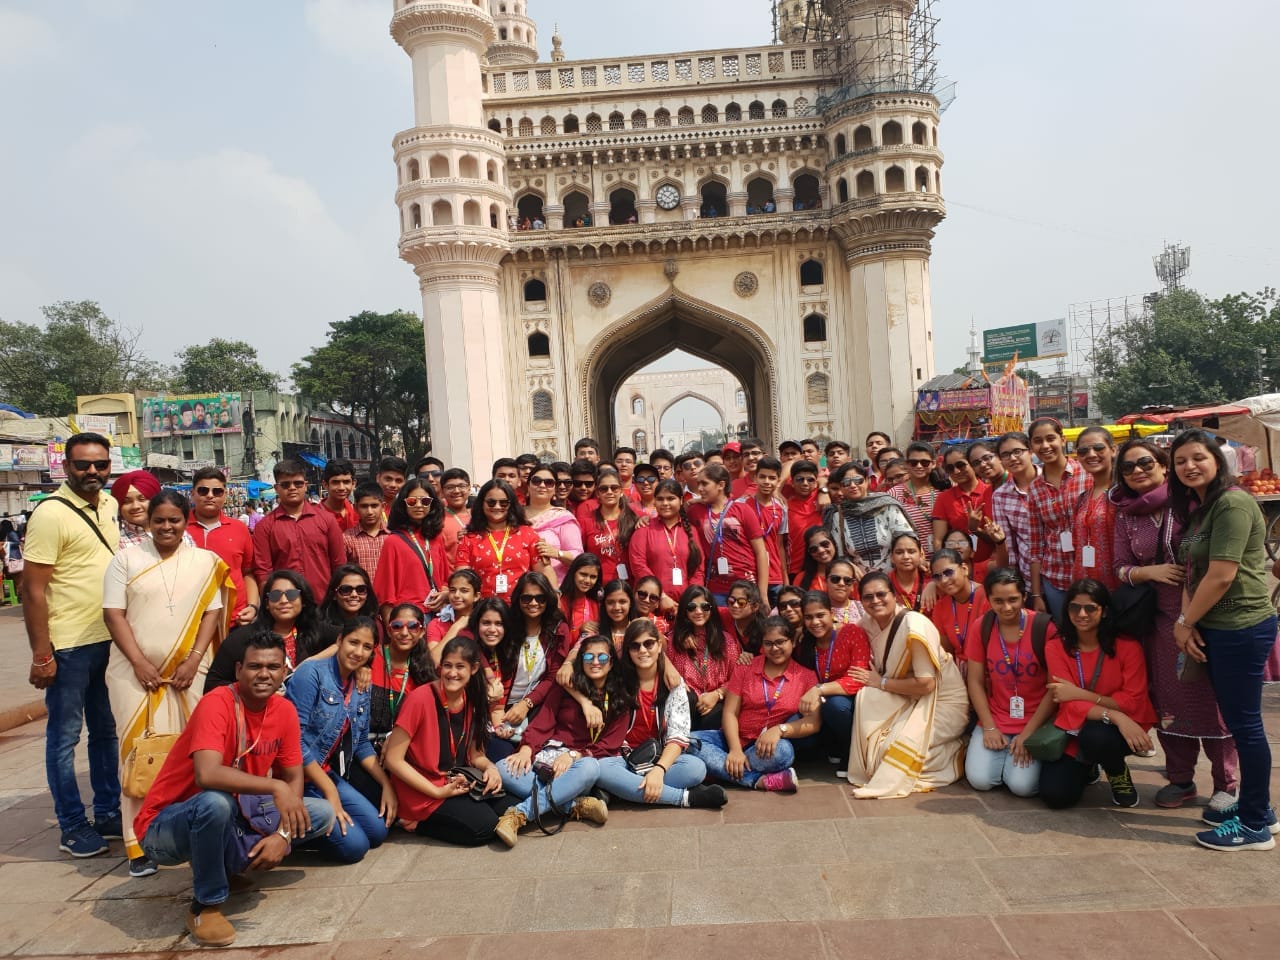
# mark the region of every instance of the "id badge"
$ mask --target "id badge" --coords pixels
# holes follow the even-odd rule
[[[674,567],[672,570],[671,581],[674,586],[683,586],[684,580],[684,571],[678,567]]]
[[[720,557],[717,561],[717,571],[720,576],[727,576],[730,572],[730,564],[726,557]]]
[[[506,574],[498,574],[495,578],[495,593],[499,594],[503,594],[507,593],[509,589],[508,582],[508,578]]]
[[[1081,558],[1082,566],[1086,568],[1092,568],[1096,566],[1096,549],[1091,545],[1084,545],[1081,551]]]
[[[1068,530],[1061,533],[1059,539],[1061,552],[1066,553],[1074,552],[1072,533]]]
[[[617,578],[624,581],[628,579],[628,574],[626,565],[622,563],[619,563],[616,568],[616,574]]]
[[[1019,696],[1012,696],[1009,700],[1009,714],[1011,719],[1020,720],[1025,719],[1025,703],[1023,698]]]

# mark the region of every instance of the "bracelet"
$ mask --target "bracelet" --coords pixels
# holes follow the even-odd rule
[[[55,658],[51,652],[48,657],[42,660],[32,660],[32,665],[36,667],[44,667],[49,665],[54,662]]]
[[[533,701],[529,697],[525,697],[522,701],[523,703],[527,704],[527,710],[532,710],[535,705]]]
[[[998,727],[992,726],[994,727],[983,727],[984,731],[990,732],[994,732],[998,730]]]
[[[1095,702],[1095,705],[1101,705],[1102,695],[1099,694]]]
[[[198,659],[202,659],[206,651],[200,650],[193,648],[188,654],[184,661],[191,658],[192,656],[196,656]]]
[[[256,611],[260,609],[259,604],[253,603],[248,603],[244,605],[245,609],[251,608]]]
[[[1031,599],[1043,599],[1043,595],[1033,593],[1029,595]]]
[[[660,763],[655,761],[654,767],[660,769],[665,773],[669,772],[668,768]]]
[[[880,687],[882,690],[886,690],[887,676],[883,675],[881,677]]]

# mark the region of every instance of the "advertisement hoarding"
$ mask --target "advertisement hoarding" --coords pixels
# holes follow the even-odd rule
[[[1036,323],[1030,323],[983,331],[984,352],[983,364],[1007,363],[1016,356],[1021,361],[1067,356],[1066,319],[1058,319]]]
[[[145,398],[143,402],[143,434],[150,438],[179,435],[239,433],[243,432],[241,416],[242,406],[241,393],[233,393],[180,395]]]

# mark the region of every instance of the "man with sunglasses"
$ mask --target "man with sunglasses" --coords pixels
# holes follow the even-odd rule
[[[581,458],[574,461],[570,467],[571,487],[566,505],[580,525],[599,505],[594,495],[598,472],[597,464],[585,458]]]
[[[274,474],[278,506],[258,524],[253,534],[254,558],[253,564],[254,576],[261,587],[272,570],[284,569],[293,570],[305,578],[316,596],[324,596],[332,570],[346,561],[346,552],[341,530],[332,515],[319,506],[308,503],[305,467],[300,461],[285,459],[275,465]]]
[[[414,468],[415,476],[427,483],[434,497],[443,498],[442,481],[444,469],[444,462],[430,454],[420,458]]]
[[[61,834],[58,848],[80,859],[107,852],[107,839],[122,839],[118,742],[105,679],[111,644],[102,609],[104,577],[119,543],[118,508],[114,498],[101,496],[110,475],[110,441],[99,434],[79,433],[65,442],[65,481],[29,518],[24,549],[24,617],[32,654],[29,683],[44,692],[48,714],[45,750],[46,774]],[[93,789],[94,823],[88,821],[76,777],[74,749],[87,726],[90,780]]]
[[[214,552],[227,564],[236,592],[236,604],[232,620],[241,624],[251,623],[258,613],[260,601],[258,584],[253,576],[253,538],[246,526],[223,513],[227,491],[226,479],[221,469],[216,467],[202,467],[193,474],[191,496],[192,507],[187,532],[196,546]]]

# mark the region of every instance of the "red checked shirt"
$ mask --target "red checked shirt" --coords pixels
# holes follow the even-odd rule
[[[244,581],[246,576],[252,577],[254,555],[252,537],[245,524],[220,514],[218,524],[210,528],[204,526],[192,512],[186,531],[196,546],[213,552],[227,564],[236,590],[236,606],[232,615],[233,622],[245,605]]]
[[[1081,494],[1091,488],[1091,476],[1077,463],[1068,459],[1065,472],[1059,485],[1055,488],[1045,480],[1043,473],[1033,481],[1028,494],[1028,508],[1030,516],[1030,548],[1029,562],[1040,562],[1041,578],[1056,588],[1065,590],[1071,581],[1072,567],[1081,545],[1072,541],[1073,551],[1063,551],[1063,535],[1071,532],[1074,510]]]
[[[1000,525],[1005,534],[1009,566],[1017,568],[1029,583],[1030,573],[1030,515],[1028,507],[1029,488],[1027,492],[1020,490],[1011,475],[992,495],[992,509],[995,522]]]
[[[389,534],[385,527],[381,527],[375,534],[369,534],[362,528],[344,531],[343,537],[348,561],[359,565],[368,573],[371,581],[376,578],[380,557]]]

